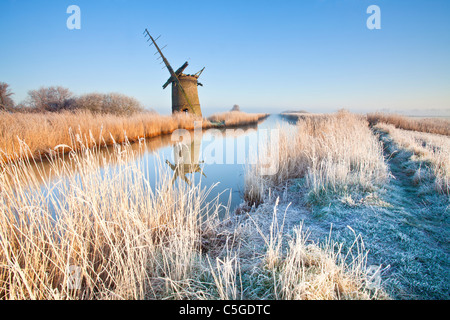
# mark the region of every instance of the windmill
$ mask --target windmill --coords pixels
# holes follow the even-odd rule
[[[200,166],[204,161],[199,161],[200,153],[201,135],[200,137],[195,134],[189,138],[191,138],[190,145],[188,141],[184,141],[180,143],[175,144],[173,148],[174,156],[174,165],[168,160],[165,161],[174,172],[172,180],[173,185],[175,181],[179,177],[189,185],[191,185],[191,182],[186,175],[194,173],[201,173],[206,179],[206,175]]]
[[[156,42],[159,37],[154,39],[146,28],[143,35],[151,42],[150,46],[154,45],[158,51],[154,54],[158,54],[165,66],[168,70],[170,74],[170,77],[163,86],[163,90],[170,84],[172,84],[172,112],[187,112],[195,115],[202,116],[198,94],[197,86],[204,86],[197,80],[205,68],[194,74],[184,74],[183,71],[189,66],[187,61],[179,68],[175,72],[161,51],[166,47],[160,49]]]

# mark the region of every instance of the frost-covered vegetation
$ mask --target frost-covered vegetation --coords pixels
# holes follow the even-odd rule
[[[425,188],[434,185],[438,192],[450,195],[450,137],[448,136],[398,129],[394,125],[383,123],[378,123],[374,129],[388,134],[391,139],[402,149],[412,152],[410,160],[415,162],[417,169],[414,170],[414,182],[422,184]],[[435,181],[430,184],[430,180]]]
[[[379,123],[390,124],[397,128],[407,130],[437,134],[450,136],[450,121],[446,119],[430,118],[415,119],[401,115],[395,114],[382,113],[378,112],[379,113],[371,113],[366,116],[371,126],[373,126]]]
[[[78,141],[81,152],[71,152],[65,161],[58,157],[51,159],[53,175],[50,179],[46,170],[34,170],[42,164],[24,158],[8,163],[1,163],[0,188],[0,299],[260,299],[264,298],[283,299],[363,299],[385,297],[382,292],[373,287],[364,267],[366,256],[364,251],[354,250],[349,264],[345,257],[350,251],[334,251],[339,245],[306,242],[306,233],[299,226],[290,237],[288,251],[279,250],[282,241],[286,240],[282,220],[279,221],[275,203],[269,217],[263,212],[260,220],[256,212],[253,216],[232,214],[219,221],[218,211],[221,206],[217,201],[205,205],[205,199],[210,190],[203,189],[200,185],[172,184],[167,171],[160,166],[155,188],[147,178],[148,164],[139,160],[140,149],[133,150],[129,144],[122,145],[116,144],[109,155],[98,156],[99,148],[88,148],[81,137]],[[99,158],[103,168],[98,168]]]
[[[258,165],[248,167],[246,179],[246,195],[249,202],[259,204],[258,208],[250,210],[250,216],[255,212],[265,213],[269,216],[276,199],[280,199],[279,210],[286,213],[284,217],[287,230],[293,230],[300,224],[310,231],[309,238],[315,241],[326,239],[340,243],[343,249],[353,248],[355,236],[361,237],[361,244],[369,253],[367,257],[367,269],[373,272],[378,280],[377,284],[394,299],[449,299],[450,263],[448,256],[449,220],[449,199],[445,187],[445,173],[443,161],[447,153],[447,137],[402,130],[380,124],[372,130],[365,118],[343,112],[333,115],[322,115],[299,118],[295,129],[282,128],[280,150],[280,172],[274,176],[259,176]]]
[[[449,299],[450,265],[448,256],[449,220],[449,198],[444,189],[435,187],[439,171],[433,169],[432,157],[446,148],[446,144],[436,137],[379,125],[371,128],[364,117],[342,111],[336,114],[313,116],[299,120],[294,127],[281,127],[279,150],[280,170],[274,176],[261,176],[259,164],[248,166],[245,178],[245,202],[232,213],[225,204],[226,217],[218,214],[224,205],[217,199],[207,205],[204,200],[214,189],[202,189],[201,185],[172,184],[166,168],[159,166],[155,181],[148,181],[148,164],[139,160],[141,148],[132,147],[123,135],[124,144],[114,144],[107,155],[98,151],[96,138],[100,132],[83,131],[68,138],[76,145],[64,161],[57,156],[50,160],[51,170],[38,170],[42,164],[23,156],[0,164],[0,297],[6,299],[395,299]],[[70,265],[79,269],[81,282],[78,289],[70,289],[67,285],[71,272]],[[407,143],[402,140],[405,136],[414,137]],[[26,148],[21,142],[16,148]]]
[[[259,175],[259,165],[265,161],[261,159],[255,166],[249,166],[246,178],[246,199],[251,202],[260,202],[267,193],[269,188],[277,187],[288,179],[301,178],[311,201],[322,202],[328,202],[330,197],[349,197],[356,188],[363,193],[374,190],[385,182],[388,176],[387,166],[383,157],[382,143],[373,135],[364,118],[345,111],[341,111],[336,114],[311,116],[299,119],[295,129],[280,128],[279,153],[279,169],[276,175],[263,176]]]

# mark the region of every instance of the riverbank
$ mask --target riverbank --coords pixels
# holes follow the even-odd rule
[[[280,113],[280,114],[282,117],[288,120],[296,122],[297,121],[303,119],[312,118],[310,117],[324,116],[325,114],[316,113],[312,113],[304,111],[287,111],[285,112]]]
[[[102,169],[98,169],[97,162],[99,149],[85,147],[79,152],[71,152],[67,162],[56,157],[49,160],[55,175],[50,179],[44,171],[33,171],[30,161],[21,160],[12,165],[6,165],[0,176],[0,195],[5,201],[0,202],[0,265],[0,298],[5,299],[286,299],[369,299],[385,297],[381,291],[371,285],[364,268],[365,254],[354,249],[354,263],[350,265],[343,258],[349,252],[339,251],[339,244],[309,241],[307,232],[299,225],[284,225],[283,212],[274,204],[265,203],[250,215],[241,207],[237,212],[229,212],[229,207],[217,201],[205,203],[208,194],[214,192],[214,188],[205,189],[199,184],[171,183],[172,173],[166,166],[155,166],[159,173],[152,188],[145,173],[150,166],[130,144],[125,143],[114,147],[108,157],[102,157]],[[227,215],[219,217],[219,212],[225,206]]]
[[[450,136],[450,120],[443,118],[421,118],[417,119],[397,114],[382,113],[379,112],[375,113],[370,113],[366,116],[371,126],[373,126],[379,123],[389,124],[395,127],[395,128],[413,131],[443,135]]]
[[[280,169],[277,175],[264,177],[258,174],[258,165],[250,166],[246,175],[245,197],[250,206],[242,206],[241,210],[250,217],[258,214],[267,217],[271,216],[275,203],[283,214],[277,219],[283,219],[287,231],[299,225],[309,230],[309,239],[315,242],[328,241],[339,243],[343,251],[355,248],[356,238],[362,242],[356,247],[368,252],[366,270],[374,281],[373,286],[385,291],[392,299],[448,299],[449,283],[448,234],[450,200],[448,196],[448,175],[446,170],[449,138],[445,136],[397,129],[390,125],[377,124],[371,128],[365,117],[341,112],[335,114],[299,119],[296,133],[280,134]]]
[[[262,113],[253,113],[251,114],[238,111],[229,111],[231,112],[218,113],[208,117],[208,121],[209,121],[215,124],[219,127],[222,125],[225,127],[235,127],[253,124],[263,120],[267,118],[270,114]]]
[[[33,164],[25,160],[6,165],[0,175],[1,214],[0,271],[0,297],[7,299],[331,299],[448,299],[449,262],[446,254],[448,234],[448,196],[429,187],[432,171],[416,179],[416,172],[423,173],[424,163],[411,158],[412,153],[393,140],[387,131],[379,132],[370,127],[365,117],[343,112],[304,119],[295,126],[273,125],[280,129],[279,154],[279,171],[273,176],[260,176],[257,163],[248,166],[245,173],[244,202],[235,210],[230,210],[230,201],[220,201],[214,185],[205,189],[202,181],[194,184],[172,183],[173,174],[164,163],[164,158],[153,160],[141,157],[145,142],[116,144],[105,157],[98,148],[82,146],[81,152],[73,152],[63,161],[58,157],[49,160],[52,173],[33,169]],[[66,286],[74,270],[79,272],[80,285],[74,290]],[[148,173],[149,169],[159,172],[150,179]],[[209,202],[211,193],[218,196]]]
[[[216,115],[210,119],[204,119],[186,114],[178,114],[166,116],[151,112],[141,113],[126,116],[92,113],[88,111],[79,111],[75,112],[45,113],[14,113],[0,112],[0,151],[2,161],[7,162],[20,158],[28,157],[37,158],[47,155],[53,155],[59,153],[66,153],[72,150],[79,150],[82,145],[86,147],[105,146],[127,141],[133,142],[143,138],[150,138],[170,134],[178,129],[194,130],[195,122],[201,121],[202,129],[213,128],[220,128],[252,124],[265,118],[268,114],[253,114],[242,112],[230,112]]]

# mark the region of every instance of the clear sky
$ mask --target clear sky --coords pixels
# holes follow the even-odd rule
[[[205,85],[199,88],[200,100],[204,114],[227,110],[237,103],[245,112],[263,111],[276,112],[288,109],[303,109],[313,112],[326,112],[344,108],[358,112],[385,110],[410,113],[450,115],[450,0],[326,0],[266,1],[262,0],[190,1],[99,0],[81,1],[50,0],[42,1],[18,0],[0,0],[0,81],[10,83],[16,103],[25,99],[28,91],[43,86],[59,85],[67,87],[76,94],[91,92],[119,92],[136,97],[147,107],[162,113],[170,113],[171,91],[161,87],[170,75],[156,60],[153,47],[149,48],[142,32],[147,27],[154,37],[161,35],[158,43],[165,48],[164,53],[174,69],[189,61],[188,73],[194,73],[206,67],[199,80]],[[68,5],[77,4],[81,10],[81,30],[69,30],[66,25]],[[368,5],[377,4],[381,10],[381,30],[369,30],[366,25]]]

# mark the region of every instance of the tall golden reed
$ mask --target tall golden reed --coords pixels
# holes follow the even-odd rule
[[[300,118],[294,130],[280,127],[279,156],[279,169],[277,174],[270,176],[260,176],[258,168],[260,164],[247,167],[248,171],[246,177],[246,197],[252,201],[260,202],[266,193],[268,188],[277,186],[289,179],[296,178],[305,178],[307,188],[313,195],[326,194],[353,187],[363,190],[369,190],[385,182],[388,175],[388,170],[383,155],[383,148],[381,143],[371,131],[366,120],[362,117],[345,111],[341,111],[335,114],[311,116]],[[260,163],[264,163],[262,158]]]

